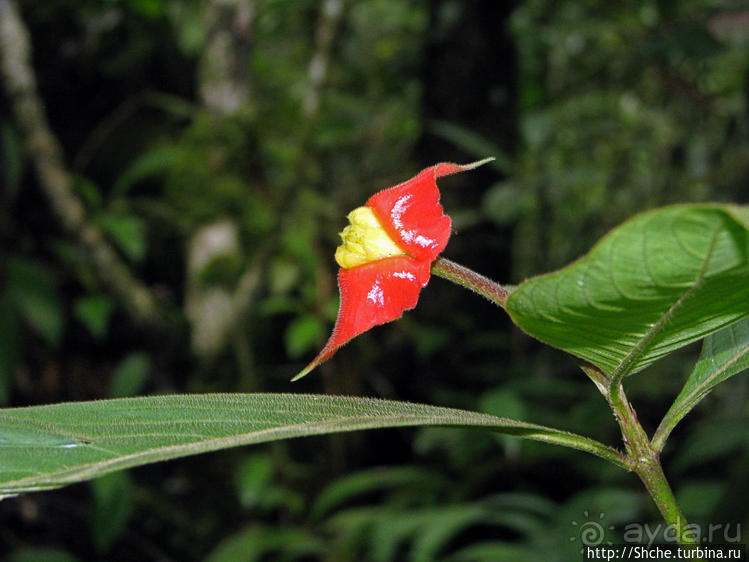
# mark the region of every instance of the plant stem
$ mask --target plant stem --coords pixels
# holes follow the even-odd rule
[[[659,452],[651,446],[650,439],[640,424],[635,411],[629,402],[621,384],[617,384],[615,388],[609,388],[606,398],[620,427],[632,470],[638,475],[667,524],[673,527],[680,546],[689,547],[697,545],[696,536],[689,530],[688,522],[677,502],[661,466]],[[580,366],[599,388],[605,387],[605,382],[609,378],[592,364],[584,364]]]
[[[432,264],[431,273],[455,283],[476,293],[484,297],[501,308],[505,309],[508,296],[513,288],[500,285],[492,280],[469,269],[445,258],[440,257]]]

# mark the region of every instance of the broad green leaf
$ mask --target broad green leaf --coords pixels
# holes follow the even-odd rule
[[[561,270],[524,281],[508,298],[507,309],[518,326],[534,337],[592,363],[608,374],[627,375],[638,371],[671,352],[735,322],[749,316],[749,208],[714,204],[668,206],[639,215],[610,232],[587,255]]]
[[[701,354],[693,371],[688,378],[682,390],[665,416],[654,437],[654,445],[658,448],[662,448],[666,438],[673,428],[713,387],[749,367],[749,319],[744,319],[705,338]]]
[[[296,437],[374,428],[432,425],[480,428],[584,450],[623,466],[627,465],[621,453],[591,439],[559,430],[490,415],[448,408],[366,398],[286,394],[209,394],[128,398],[0,410],[0,494],[9,494],[57,487],[93,478],[116,470],[169,459],[237,446]]]
[[[46,428],[40,429],[29,425],[25,427],[9,425],[4,424],[0,429],[0,450],[27,448],[31,449],[40,448],[71,448],[79,446],[81,442],[69,436],[58,433]]]

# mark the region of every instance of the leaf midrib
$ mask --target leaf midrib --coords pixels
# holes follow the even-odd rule
[[[749,343],[747,346],[742,349],[732,357],[718,369],[709,376],[684,397],[683,401],[685,407],[691,407],[691,404],[701,399],[700,394],[706,394],[711,388],[711,383],[723,373],[749,353]],[[677,411],[677,413],[683,411],[684,406]]]
[[[675,301],[657,322],[653,324],[638,342],[625,356],[611,374],[610,390],[616,388],[623,377],[629,374],[632,367],[644,354],[649,345],[673,317],[676,312],[689,297],[702,285],[716,246],[719,234],[724,230],[722,222],[715,230],[702,266],[692,285]]]

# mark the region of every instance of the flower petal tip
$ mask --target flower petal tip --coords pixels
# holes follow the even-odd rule
[[[307,375],[333,355],[339,346],[335,345],[326,345],[322,352],[309,363],[305,368],[292,378],[290,382],[294,382],[299,380]]]
[[[443,163],[435,165],[436,171],[436,176],[439,177],[443,175],[449,175],[455,173],[467,171],[475,169],[496,159],[495,157],[487,157],[487,158],[466,164]]]
[[[450,175],[475,169],[491,161],[495,160],[495,157],[490,157],[466,164],[458,164],[450,162],[441,162],[427,169],[432,169],[434,174],[435,179],[439,178],[443,176]]]
[[[299,380],[311,372],[314,368],[314,366],[308,366],[292,378],[290,382],[295,382]]]
[[[469,170],[474,169],[497,159],[495,157],[491,156],[475,162],[464,165],[464,169]]]

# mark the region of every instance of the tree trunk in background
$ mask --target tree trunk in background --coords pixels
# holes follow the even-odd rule
[[[221,115],[231,115],[248,106],[250,93],[249,59],[252,43],[252,27],[256,8],[254,0],[210,0],[207,5],[205,14],[207,34],[205,47],[200,62],[198,76],[198,89],[201,100],[207,109]]]
[[[187,261],[186,314],[191,326],[191,347],[198,356],[208,360],[219,354],[231,340],[234,326],[243,311],[236,308],[234,287],[205,284],[202,273],[217,259],[242,259],[238,227],[230,218],[216,216],[216,222],[199,227],[190,237],[187,244]],[[251,0],[210,0],[205,8],[206,42],[199,65],[198,88],[201,101],[207,110],[220,118],[237,114],[248,108],[250,103],[249,59],[252,35],[252,25],[255,14],[255,2]]]

